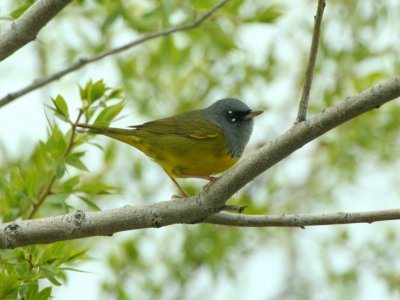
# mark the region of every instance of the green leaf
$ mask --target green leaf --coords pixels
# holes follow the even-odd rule
[[[195,0],[191,2],[194,9],[199,10],[208,10],[212,8],[215,3],[214,1],[208,0]]]
[[[354,87],[357,91],[361,91],[367,88],[368,87],[373,85],[377,83],[385,78],[385,76],[384,72],[376,71],[371,73],[364,76],[360,76],[353,79],[353,83]]]
[[[101,31],[104,32],[108,30],[111,26],[121,15],[121,11],[119,9],[115,9],[115,8],[111,10],[104,21],[101,27]]]
[[[59,160],[58,162],[57,160],[55,172],[57,178],[61,178],[65,173],[66,170],[64,162],[61,160]]]
[[[73,192],[75,187],[79,184],[80,180],[80,176],[78,175],[76,176],[74,176],[63,182],[61,188],[63,192],[71,193]]]
[[[88,107],[87,106],[92,104],[103,97],[105,97],[106,92],[110,89],[105,84],[103,80],[100,80],[94,83],[90,79],[83,89],[80,85],[79,87],[80,95],[81,99],[84,104],[84,107]]]
[[[60,193],[56,194],[53,194],[49,196],[46,200],[47,203],[54,205],[58,205],[62,206],[63,203],[67,200],[70,195],[70,193]]]
[[[92,85],[91,89],[89,89],[88,96],[88,101],[91,103],[101,98],[105,93],[108,89],[105,84],[103,80],[100,80],[98,81]]]
[[[67,262],[71,262],[78,259],[78,258],[82,258],[87,252],[90,248],[83,248],[81,249],[76,249],[72,250],[72,251],[68,257],[66,261]],[[80,271],[83,272],[85,271]]]
[[[65,121],[69,121],[69,115],[68,108],[67,104],[65,100],[61,95],[57,95],[57,96],[54,100],[54,98],[51,99],[56,109],[54,110],[57,116],[61,119]]]
[[[92,118],[96,111],[96,109],[92,108],[88,108],[90,109],[86,109],[85,112],[86,120],[88,121]]]
[[[108,185],[102,183],[92,182],[88,182],[83,184],[79,187],[79,190],[85,193],[90,194],[96,195],[105,194],[109,194],[118,190],[118,188],[114,186]]]
[[[48,153],[50,153],[53,159],[60,159],[66,150],[67,148],[67,142],[65,137],[62,131],[56,126],[52,126],[50,134],[46,143],[42,144],[42,150]]]
[[[20,282],[17,274],[15,273],[10,273],[5,270],[3,267],[0,271],[0,299],[17,299],[16,294],[17,291],[19,286],[20,286]],[[2,257],[2,260],[4,260],[4,257]]]
[[[29,9],[29,8],[34,2],[33,0],[29,0],[21,6],[16,9],[10,13],[11,18],[16,19],[18,19],[25,11]]]
[[[116,88],[118,89],[112,89],[110,93],[107,94],[106,99],[108,100],[112,99],[117,98],[119,97],[122,91],[123,90]]]
[[[52,290],[52,287],[47,287],[45,288],[38,293],[35,299],[36,300],[46,300],[50,298]]]
[[[27,287],[26,294],[26,296],[25,294],[27,300],[32,300],[37,299],[36,297],[38,293],[38,285],[36,282],[35,284],[31,284]]]
[[[89,81],[85,87],[86,88],[82,88],[79,84],[79,87],[80,97],[82,101],[87,100],[87,87],[90,82],[91,84],[91,81]]]
[[[57,269],[56,268],[44,265],[40,268],[44,275],[52,284],[53,284],[57,286],[61,286],[61,282],[59,282],[56,278]]]
[[[85,171],[89,171],[85,164],[82,162],[80,158],[84,155],[84,152],[75,152],[77,153],[70,154],[66,159],[66,163],[78,169]]]
[[[96,211],[101,211],[101,208],[91,200],[86,197],[82,196],[78,196],[87,206]]]
[[[97,117],[94,122],[95,125],[99,125],[108,126],[113,119],[119,114],[124,107],[124,103],[125,102],[121,101],[117,103],[117,104],[109,106],[103,109]]]
[[[92,145],[99,149],[99,150],[104,151],[104,147],[101,145],[95,142],[89,141],[88,144]]]
[[[228,51],[237,47],[234,40],[229,36],[225,33],[218,29],[214,32],[213,33],[215,37],[215,41],[212,42],[216,44],[214,45],[220,49],[218,50],[224,51]]]
[[[38,188],[40,184],[39,178],[40,174],[36,171],[38,170],[30,170],[26,176],[26,186],[27,194],[31,196],[32,196],[36,195]]]
[[[159,30],[161,9],[159,5],[153,7],[153,9],[142,14],[135,15],[127,20],[133,28],[139,32],[150,32],[154,31]]]
[[[93,274],[93,272],[81,270],[79,269],[68,267],[64,267],[62,268],[61,269],[61,270],[70,271],[81,273],[89,274]]]
[[[272,23],[274,22],[282,16],[283,12],[282,8],[276,5],[272,5],[267,7],[263,10],[259,12],[255,15],[252,17],[246,18],[242,20],[245,22],[255,22],[268,23]]]

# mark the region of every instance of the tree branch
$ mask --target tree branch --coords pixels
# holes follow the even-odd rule
[[[212,8],[196,20],[188,24],[172,28],[166,30],[145,35],[133,41],[121,46],[102,53],[91,58],[81,58],[76,62],[70,66],[46,78],[36,79],[29,85],[15,92],[10,93],[0,99],[0,107],[1,107],[24,95],[50,83],[60,78],[89,64],[100,60],[106,57],[122,52],[145,42],[156,38],[170,35],[177,32],[192,29],[198,27],[216,11],[226,4],[230,0],[224,0]]]
[[[306,70],[304,84],[297,117],[296,122],[301,122],[306,120],[307,110],[309,98],[312,82],[314,69],[318,50],[320,34],[322,20],[324,9],[326,5],[325,0],[319,0],[318,2],[317,13],[315,17],[314,27],[312,41],[310,49],[308,65]]]
[[[224,204],[232,195],[257,176],[315,138],[349,120],[368,111],[378,107],[400,96],[400,75],[387,81],[372,87],[325,110],[306,121],[296,124],[274,141],[260,149],[229,170],[207,189],[196,196],[181,200],[172,200],[145,206],[134,206],[98,212],[86,213],[80,211],[62,216],[14,222],[0,225],[0,248],[11,248],[30,244],[47,243],[63,240],[102,235],[110,235],[119,231],[153,227],[159,227],[179,223],[197,223],[218,212],[218,208],[222,209]],[[353,215],[349,222],[342,218],[342,224],[355,222],[357,218]],[[215,216],[207,221],[217,220],[222,217]],[[360,222],[368,221],[368,217]],[[245,218],[260,218],[256,216],[250,217]],[[221,214],[225,219],[227,214]],[[308,218],[303,217],[303,221]]]
[[[70,0],[41,0],[33,3],[31,7],[22,15],[18,19],[11,23],[10,27],[6,30],[0,33],[0,62],[28,43],[36,39],[36,37],[40,30],[64,8],[72,1]]]
[[[144,206],[126,206],[121,208],[98,212],[92,212],[88,213],[78,210],[67,215],[14,222],[0,225],[0,249],[9,248],[13,248],[25,245],[54,242],[92,236],[110,236],[116,232],[135,229],[148,228],[156,228],[178,223],[194,223],[202,221],[208,216],[214,213],[204,208],[201,203],[197,202],[195,197],[190,198],[166,201]]]
[[[204,220],[203,223],[245,227],[299,227],[303,228],[306,226],[331,225],[361,223],[371,223],[379,221],[400,220],[400,209],[392,209],[390,210],[386,210],[362,212],[343,212],[327,214],[291,214],[287,215],[283,214],[279,215],[252,215],[238,214],[223,212],[211,216]]]

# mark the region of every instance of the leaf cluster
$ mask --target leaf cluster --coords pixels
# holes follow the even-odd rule
[[[85,257],[87,249],[81,247],[74,242],[60,242],[51,245],[41,246],[32,246],[10,250],[3,250],[0,257],[0,299],[18,299],[45,300],[51,298],[52,286],[59,286],[66,282],[66,270],[76,270],[65,266],[77,262]]]
[[[3,176],[0,181],[0,207],[1,217],[4,222],[9,222],[19,218],[30,218],[34,216],[62,214],[80,207],[79,203],[74,205],[70,204],[71,199],[80,200],[85,209],[100,210],[98,203],[100,196],[117,193],[119,188],[106,183],[103,176],[99,175],[91,178],[88,174],[89,168],[83,160],[86,150],[81,147],[92,138],[86,134],[78,133],[75,123],[80,122],[86,123],[91,122],[101,125],[107,125],[115,119],[124,106],[124,102],[121,98],[120,90],[107,87],[103,80],[95,82],[90,81],[84,86],[79,88],[81,106],[74,121],[71,115],[67,102],[60,94],[51,99],[51,103],[48,107],[52,113],[59,121],[48,119],[48,130],[46,139],[38,142],[37,146],[25,157],[3,168]],[[40,245],[3,251],[0,256],[0,299],[46,299],[50,298],[53,285],[59,286],[66,282],[66,271],[75,270],[67,267],[81,259],[87,259],[85,254],[87,250],[82,243],[74,242],[63,242],[50,245]],[[60,122],[69,127],[66,131],[62,131]],[[47,282],[43,289],[43,282]]]

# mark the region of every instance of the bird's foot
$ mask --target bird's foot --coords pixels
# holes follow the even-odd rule
[[[221,207],[211,208],[207,208],[204,210],[213,212],[226,211],[234,211],[240,213],[242,213],[247,206],[242,206],[228,205],[224,205]]]
[[[205,191],[207,191],[210,186],[218,180],[218,177],[217,177],[210,176],[206,179],[210,181],[203,187],[204,192]]]
[[[187,198],[189,197],[189,195],[185,193],[185,195],[172,195],[171,198],[173,200],[175,200]]]

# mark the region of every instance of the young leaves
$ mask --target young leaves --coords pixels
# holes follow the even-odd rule
[[[55,98],[53,98],[51,99],[54,105],[54,109],[53,107],[49,107],[56,113],[54,114],[62,120],[68,122],[70,121],[69,116],[68,107],[66,102],[64,98],[60,95],[59,95]]]
[[[103,97],[106,92],[106,91],[110,89],[105,84],[103,80],[100,80],[94,83],[90,80],[86,85],[84,88],[80,87],[79,86],[80,91],[80,95],[81,99],[83,102],[87,101],[88,105],[92,104],[96,101]]]

